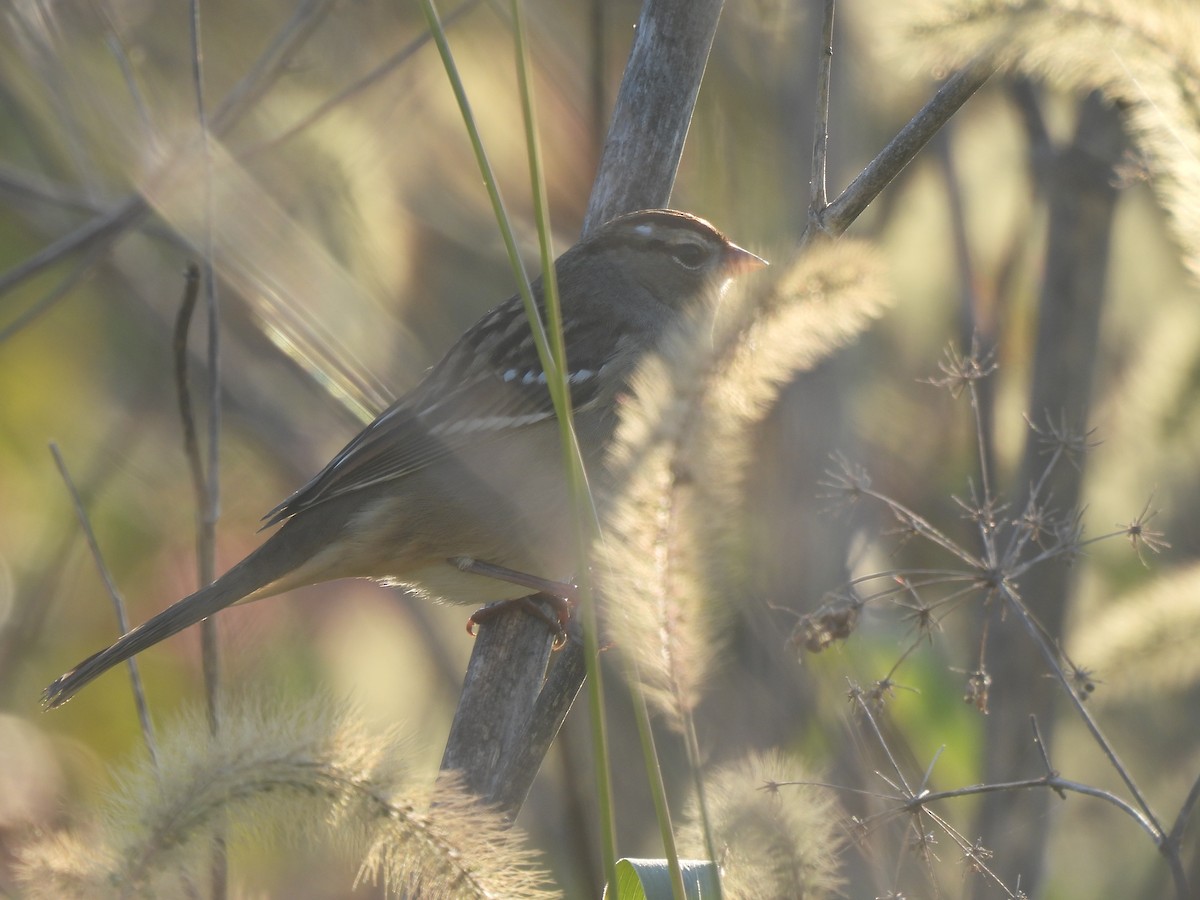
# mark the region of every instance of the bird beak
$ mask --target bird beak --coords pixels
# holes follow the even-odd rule
[[[727,243],[724,249],[722,261],[724,270],[730,274],[738,274],[769,266],[768,261],[732,243]]]

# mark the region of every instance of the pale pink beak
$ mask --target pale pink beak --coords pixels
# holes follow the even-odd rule
[[[723,269],[731,274],[738,274],[769,266],[768,261],[728,241],[723,251]]]

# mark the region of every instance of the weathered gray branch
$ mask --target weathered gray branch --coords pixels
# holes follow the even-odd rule
[[[635,39],[620,88],[583,227],[584,234],[621,213],[667,205],[724,0],[646,0],[637,26]]]

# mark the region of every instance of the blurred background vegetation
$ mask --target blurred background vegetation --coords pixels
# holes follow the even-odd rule
[[[12,270],[73,229],[139,193],[154,212],[121,235],[59,300],[45,302],[83,257],[65,257],[0,297],[0,892],[10,884],[4,861],[31,830],[79,822],[110,786],[109,767],[141,751],[126,675],[113,672],[60,712],[40,713],[40,690],[67,667],[116,636],[113,616],[46,445],[56,440],[82,489],[106,559],[137,623],[195,588],[195,507],[175,405],[171,333],[187,265],[202,244],[197,170],[153,178],[156,165],[192,133],[195,107],[186,5],[137,0],[14,3],[0,18],[0,273]],[[952,531],[969,534],[956,501],[979,468],[969,405],[929,385],[945,347],[979,330],[998,355],[991,423],[1001,484],[1012,491],[1029,433],[1022,415],[1046,419],[1029,401],[1048,233],[1044,153],[1072,140],[1083,98],[995,78],[854,226],[851,233],[877,241],[889,263],[896,304],[860,342],[791,384],[762,429],[749,483],[751,579],[737,605],[731,650],[697,718],[701,744],[713,764],[773,746],[798,754],[828,781],[882,792],[880,748],[846,703],[847,678],[865,686],[887,674],[913,637],[902,615],[870,611],[850,642],[802,664],[783,638],[853,572],[932,564],[865,509],[838,510],[819,487],[835,450],[869,468],[873,485]],[[236,160],[216,198],[216,264],[221,281],[224,420],[219,570],[256,546],[259,517],[313,474],[358,428],[349,395],[376,412],[383,396],[401,394],[479,314],[514,291],[491,213],[439,60],[427,46],[284,140],[291,128],[424,32],[416,5],[357,0],[312,19],[311,34],[218,140],[218,155]],[[1092,545],[1070,570],[1065,643],[1100,658],[1092,704],[1149,798],[1170,821],[1200,762],[1196,686],[1198,509],[1200,306],[1138,161],[1119,146],[1110,163],[1117,195],[1108,259],[1102,258],[1090,406],[1064,412],[1098,430],[1081,489],[1087,535],[1120,530],[1152,499],[1171,548],[1142,562],[1123,539]],[[417,737],[416,764],[435,771],[470,648],[461,608],[435,608],[365,582],[310,588],[220,615],[229,690],[299,699],[320,689],[356,700],[380,725],[398,723]],[[671,204],[709,218],[739,243],[771,259],[794,245],[805,226],[820,4],[759,0],[725,8]],[[527,7],[552,214],[560,251],[577,237],[610,105],[631,42],[638,3],[530,1]],[[982,747],[998,733],[1027,732],[1028,705],[996,682],[988,718],[963,700],[965,675],[979,664],[978,618],[964,613],[897,669],[887,717],[917,782],[939,751],[930,786],[946,789],[983,780]],[[839,191],[930,95],[936,84],[882,51],[875,0],[840,3],[831,118],[831,193]],[[1149,897],[1164,877],[1152,845],[1116,810],[1075,796],[1037,814],[1050,818],[1042,897]],[[478,2],[447,29],[509,205],[536,257],[510,37],[502,12]],[[583,716],[570,717],[519,820],[569,896],[589,896],[600,883]],[[206,93],[217,108],[298,10],[295,1],[203,3]],[[847,896],[871,897],[908,882],[955,897],[975,881],[953,846],[943,845],[931,876],[900,829],[881,829],[844,850]],[[246,892],[298,897],[373,896],[379,888],[349,889],[355,865],[320,852],[303,856],[233,847],[233,877]],[[621,853],[659,855],[625,699],[611,696]],[[140,657],[158,724],[201,702],[198,639],[189,632]],[[1116,783],[1083,730],[1067,718],[1052,744],[1052,763],[1067,777],[1112,788]],[[683,749],[667,734],[660,745],[668,782],[683,787]],[[971,838],[976,806],[967,799],[942,811]],[[344,372],[331,372],[299,338],[335,356]],[[1029,109],[1039,110],[1046,134],[1031,132]]]

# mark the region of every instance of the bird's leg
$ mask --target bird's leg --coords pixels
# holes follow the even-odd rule
[[[562,646],[566,638],[566,628],[571,609],[577,601],[577,586],[572,583],[557,582],[472,558],[462,556],[449,558],[449,562],[461,571],[498,579],[537,591],[533,596],[500,601],[480,608],[468,619],[467,632],[473,636],[477,625],[494,617],[512,604],[519,604],[522,608],[546,621],[556,631],[555,650]],[[557,615],[553,617],[549,616],[537,601],[550,601],[555,607]]]
[[[565,583],[543,578],[466,556],[456,556],[446,560],[461,571],[505,581],[522,587],[526,587],[537,593],[544,593],[560,599],[573,601],[578,588],[572,583]]]

